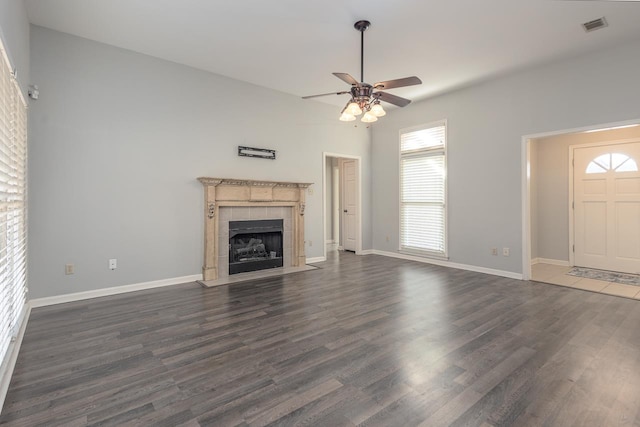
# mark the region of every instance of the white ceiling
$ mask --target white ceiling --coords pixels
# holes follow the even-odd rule
[[[365,18],[373,23],[365,35],[365,81],[370,83],[414,75],[422,79],[422,86],[389,90],[394,94],[417,100],[527,66],[617,45],[640,37],[640,2],[537,0],[322,0],[26,0],[30,21],[34,24],[150,55],[299,96],[349,89],[347,85],[333,76],[331,72],[346,72],[360,79],[360,38],[352,23]],[[586,34],[580,24],[603,16],[607,18],[610,27]],[[348,99],[345,95],[320,98],[316,100],[342,105]]]

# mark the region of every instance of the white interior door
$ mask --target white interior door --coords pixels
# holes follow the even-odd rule
[[[332,233],[332,239],[334,243],[339,244],[340,238],[340,194],[339,190],[340,186],[340,174],[338,165],[337,160],[334,159],[335,164],[332,168],[332,173],[333,177],[332,184],[332,204],[333,208],[332,215],[333,218],[332,223],[333,228]]]
[[[574,148],[574,265],[600,269],[632,273],[640,273],[640,173],[637,168],[640,163],[640,141],[621,144]]]
[[[357,199],[357,185],[356,160],[342,160],[343,182],[342,181],[343,205],[342,203],[343,210],[343,249],[356,252]]]

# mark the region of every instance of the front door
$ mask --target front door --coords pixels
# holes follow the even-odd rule
[[[594,146],[574,149],[574,265],[630,273],[640,273],[640,173],[637,168],[640,163],[640,142],[632,142],[612,145]]]

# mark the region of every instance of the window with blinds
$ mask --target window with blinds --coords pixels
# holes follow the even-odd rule
[[[0,289],[0,363],[4,360],[12,340],[18,332],[26,300],[26,182],[27,117],[26,104],[12,72],[6,52],[0,41],[0,120],[0,280],[2,285]]]
[[[401,131],[400,136],[400,250],[412,253],[447,257],[446,232],[446,122],[442,121],[437,123]]]

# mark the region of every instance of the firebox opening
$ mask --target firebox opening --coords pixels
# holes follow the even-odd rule
[[[269,220],[229,221],[229,275],[234,274],[271,268],[283,267],[283,219]]]

